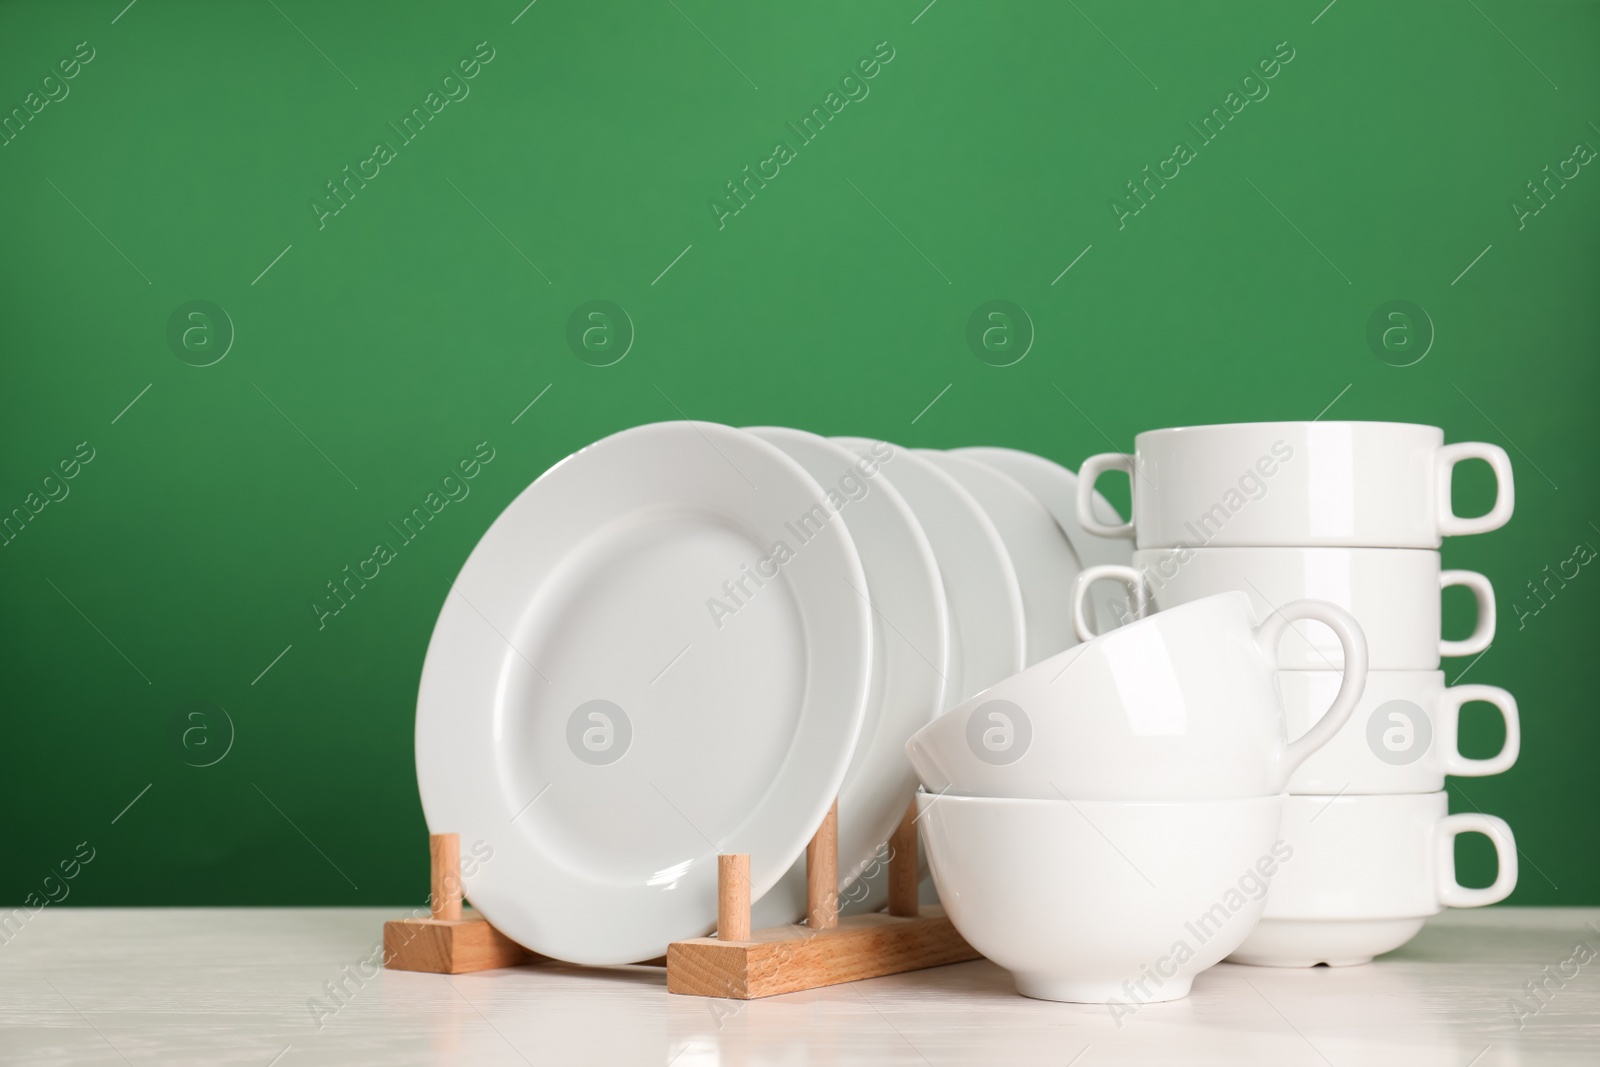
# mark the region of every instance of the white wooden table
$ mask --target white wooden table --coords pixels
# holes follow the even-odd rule
[[[1580,965],[1576,945],[1600,954],[1600,909],[1487,909],[1441,915],[1408,947],[1371,965],[1347,969],[1277,970],[1222,965],[1201,976],[1188,1000],[1146,1007],[1119,1027],[1105,1008],[1033,1002],[1016,995],[1005,972],[984,960],[751,1003],[667,995],[662,971],[643,967],[596,970],[548,964],[455,977],[372,970],[381,922],[403,909],[45,909],[0,948],[0,1062],[23,1064],[387,1065],[650,1064],[1047,1064],[1055,1067],[1142,1063],[1491,1067],[1513,1064],[1600,1064],[1600,956]],[[1529,981],[1546,983],[1542,1001],[1528,994]],[[1527,1004],[1519,1021],[1512,998]],[[325,983],[343,984],[336,1000]]]

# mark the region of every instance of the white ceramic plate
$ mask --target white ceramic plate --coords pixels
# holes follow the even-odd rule
[[[977,501],[951,477],[909,449],[891,444],[893,458],[882,463],[878,477],[888,480],[911,507],[933,548],[949,611],[951,641],[945,702],[941,712],[1023,669],[1025,630],[1021,593],[1016,574],[999,533]],[[843,894],[842,910],[849,915],[879,911],[887,902],[887,862],[873,866]],[[843,437],[833,439],[861,455],[871,455],[886,442]],[[924,853],[919,856],[923,903],[938,903]]]
[[[476,860],[463,878],[468,898],[498,929],[534,951],[580,964],[616,964],[660,956],[672,940],[706,934],[715,925],[717,853],[749,852],[753,896],[764,894],[799,857],[839,790],[859,730],[870,678],[871,627],[860,560],[842,521],[817,521],[826,501],[819,485],[782,451],[742,431],[714,424],[677,422],[638,427],[606,438],[552,467],[509,505],[471,553],[446,600],[430,642],[419,689],[416,742],[419,788],[430,831],[460,833],[463,854]]]
[[[1025,628],[1022,596],[1017,574],[998,531],[976,499],[955,480],[912,450],[896,445],[893,458],[882,465],[880,475],[910,504],[932,547],[949,607],[951,649],[943,711],[1024,668]],[[878,443],[869,439],[840,437],[833,440],[864,456]]]
[[[981,446],[950,450],[950,454],[973,458],[1009,476],[1033,494],[1058,523],[1084,567],[1106,564],[1131,565],[1134,544],[1131,540],[1099,537],[1084,530],[1076,515],[1077,474],[1066,467],[1034,453],[1009,448]],[[1120,525],[1124,520],[1114,506],[1097,491],[1094,495],[1095,517],[1109,525]]]
[[[1077,474],[1071,470],[1044,457],[1024,451],[995,447],[970,447],[951,450],[951,454],[975,459],[1009,476],[1033,494],[1057,522],[1083,567],[1111,564],[1131,565],[1134,545],[1131,540],[1099,537],[1084,530],[1076,515]],[[1117,624],[1117,614],[1111,598],[1118,593],[1108,583],[1103,596],[1094,603],[1099,632],[1104,632]],[[1094,496],[1095,516],[1108,526],[1121,524],[1123,519],[1113,505],[1097,491]]]
[[[1072,584],[1082,566],[1060,527],[1037,499],[1012,478],[977,460],[934,450],[917,450],[917,454],[944,470],[976,498],[999,532],[1016,571],[1021,589],[1026,629],[1026,665],[1036,663],[1078,643],[1072,626],[1070,604]]]
[[[912,801],[919,781],[904,751],[908,739],[942,710],[949,645],[948,614],[933,551],[916,517],[882,472],[893,465],[896,449],[883,442],[866,458],[817,435],[794,429],[762,427],[745,431],[784,450],[807,470],[827,494],[833,521],[843,521],[860,555],[867,584],[854,590],[872,609],[874,661],[870,691],[859,737],[839,794],[839,888],[845,889],[880,858],[879,849],[898,825]],[[805,912],[805,863],[802,858],[757,905],[754,918],[757,927],[793,922]]]

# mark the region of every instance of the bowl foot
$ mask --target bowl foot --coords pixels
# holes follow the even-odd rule
[[[1073,1003],[1097,1003],[1126,1002],[1140,1005],[1181,999],[1189,994],[1193,977],[1185,976],[1164,980],[1160,986],[1154,987],[1147,981],[1148,996],[1144,991],[1125,983],[1068,979],[1045,975],[1013,973],[1018,993],[1034,999]]]

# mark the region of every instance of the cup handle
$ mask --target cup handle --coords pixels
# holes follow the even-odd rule
[[[1079,469],[1077,481],[1076,510],[1078,522],[1085,530],[1100,537],[1130,539],[1135,537],[1133,521],[1117,525],[1107,525],[1100,522],[1094,515],[1094,491],[1097,480],[1103,473],[1113,470],[1121,470],[1129,474],[1131,487],[1134,474],[1135,457],[1129,454],[1115,453],[1105,453],[1092,456],[1085,460]]]
[[[1502,773],[1514,764],[1520,752],[1520,724],[1518,706],[1513,696],[1505,690],[1494,686],[1470,684],[1445,690],[1443,711],[1447,718],[1450,741],[1446,749],[1445,774],[1453,776],[1487,776]],[[1472,701],[1483,701],[1494,705],[1501,713],[1505,728],[1505,740],[1501,751],[1493,757],[1478,759],[1465,757],[1460,753],[1458,723],[1462,705]]]
[[[1496,606],[1493,588],[1488,579],[1481,573],[1463,570],[1441,571],[1440,578],[1440,590],[1453,586],[1464,586],[1471,590],[1477,602],[1477,621],[1473,633],[1464,640],[1441,639],[1440,654],[1444,657],[1457,657],[1474,655],[1487,649],[1492,642],[1496,631]]]
[[[1364,690],[1368,668],[1367,643],[1361,627],[1351,615],[1334,604],[1318,600],[1302,599],[1285,604],[1271,615],[1257,630],[1257,642],[1276,664],[1278,645],[1291,622],[1303,619],[1312,619],[1323,623],[1333,630],[1342,647],[1344,666],[1339,690],[1326,712],[1300,737],[1288,745],[1284,751],[1277,789],[1281,791],[1294,771],[1311,755],[1329,741],[1342,728],[1353,712]]]
[[[1088,592],[1093,583],[1102,579],[1113,579],[1123,582],[1133,594],[1133,618],[1143,618],[1147,612],[1149,600],[1144,574],[1131,566],[1111,564],[1094,566],[1081,571],[1074,580],[1071,596],[1072,617],[1074,630],[1079,641],[1086,642],[1097,636],[1087,618]]]
[[[1467,535],[1488,532],[1504,526],[1511,518],[1514,507],[1514,485],[1511,465],[1507,453],[1499,446],[1483,443],[1459,443],[1441,447],[1435,457],[1438,509],[1437,524],[1441,536]],[[1453,513],[1451,493],[1455,465],[1464,459],[1481,459],[1489,464],[1495,475],[1497,490],[1495,503],[1483,516],[1461,517]]]
[[[1435,837],[1438,902],[1447,907],[1478,907],[1496,903],[1506,898],[1514,889],[1518,879],[1518,857],[1513,832],[1502,818],[1481,813],[1462,813],[1446,816],[1436,825]],[[1460,885],[1455,875],[1454,844],[1457,835],[1470,832],[1480,833],[1492,840],[1497,856],[1497,871],[1495,881],[1489,887],[1475,888]]]

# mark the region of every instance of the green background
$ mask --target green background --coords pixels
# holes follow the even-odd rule
[[[1505,776],[1451,784],[1452,808],[1502,814],[1518,833],[1522,904],[1600,904],[1593,678],[1600,576],[1587,566],[1534,616],[1527,584],[1600,538],[1596,493],[1597,167],[1587,166],[1520,230],[1510,201],[1581,142],[1600,146],[1600,12],[1592,3],[1478,3],[980,4],[957,0],[755,6],[664,0],[627,4],[219,4],[109,1],[0,6],[0,109],[12,109],[85,39],[96,56],[0,155],[3,226],[0,509],[16,508],[84,440],[96,457],[0,554],[6,718],[0,789],[8,815],[0,900],[17,904],[84,839],[98,850],[68,904],[420,903],[426,895],[424,827],[413,777],[412,708],[423,653],[449,581],[500,508],[556,459],[615,429],[680,417],[876,436],[911,446],[1008,445],[1075,465],[1150,428],[1204,422],[1325,417],[1423,422],[1507,448],[1516,467],[1517,513],[1508,528],[1446,545],[1445,565],[1485,571],[1500,593],[1500,636],[1466,676],[1516,693],[1525,723],[1521,762]],[[320,631],[310,604],[483,440],[496,458],[398,560]],[[720,230],[709,203],[885,40],[895,56],[812,144]],[[323,229],[308,205],[485,40],[495,59]],[[967,318],[991,298],[1023,306],[1037,335],[1021,362],[996,368],[968,348]],[[625,360],[597,368],[568,348],[568,316],[595,298],[621,305],[637,333]],[[1367,345],[1368,317],[1393,298],[1423,306],[1437,335],[1420,363],[1393,367]],[[237,335],[221,362],[193,367],[168,346],[168,317],[196,298],[223,306]],[[1211,145],[1189,130],[1285,40],[1295,56]],[[1199,157],[1120,230],[1109,202],[1183,138]],[[197,768],[227,740],[219,713],[184,747],[182,711],[196,701],[226,708],[236,734],[225,759]],[[1457,507],[1487,507],[1487,473],[1463,470]],[[1469,752],[1497,742],[1486,712],[1467,726]],[[1488,850],[1462,847],[1465,877],[1486,880]],[[1467,627],[1465,593],[1446,602],[1450,630]]]

